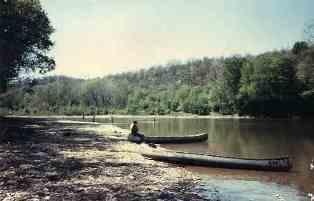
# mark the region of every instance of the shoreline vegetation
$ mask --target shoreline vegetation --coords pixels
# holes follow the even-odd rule
[[[128,131],[118,127],[119,123],[114,119],[123,118],[148,119],[149,122],[164,118],[193,119],[199,118],[218,119],[301,119],[314,117],[314,25],[312,21],[305,29],[305,41],[296,41],[293,46],[285,49],[269,51],[255,55],[236,55],[225,57],[206,57],[183,61],[175,61],[132,72],[128,72],[89,79],[60,76],[39,76],[54,70],[57,62],[49,53],[55,44],[51,37],[55,30],[40,0],[0,0],[0,136],[0,200],[7,201],[70,200],[85,201],[104,200],[109,201],[124,200],[190,200],[197,201],[224,200],[222,193],[215,188],[204,185],[199,177],[181,167],[147,159],[140,154],[144,152],[153,152],[157,150],[145,144],[138,145],[125,140]],[[109,118],[111,123],[98,123],[97,118]],[[97,48],[96,51],[103,55],[102,60],[111,55]],[[116,55],[123,59],[127,58],[131,54],[122,55],[117,50]],[[80,65],[69,64],[77,70],[84,65],[79,61]],[[170,44],[166,46],[174,50],[178,48]],[[114,22],[115,17],[111,16],[108,22]],[[97,57],[82,56],[92,60]],[[98,23],[87,24],[99,27]],[[165,148],[157,147],[161,152]],[[117,23],[122,19],[120,14]],[[106,37],[105,33],[98,36]],[[119,23],[123,26],[129,23]],[[92,70],[90,66],[83,67]],[[131,61],[125,65],[132,65]]]
[[[254,120],[306,120],[312,120],[314,117],[303,117],[299,116],[283,117],[258,117],[250,116],[228,115],[223,115],[219,114],[215,115],[197,115],[193,114],[175,115],[125,115],[114,114],[110,115],[83,115],[68,115],[3,115],[3,117],[12,118],[25,118],[40,119],[44,118],[51,119],[75,119],[75,122],[79,120],[84,121],[88,123],[114,125],[117,118],[118,119],[130,119],[139,120],[144,119],[153,121],[157,121],[159,119],[222,119],[239,120],[243,119]],[[98,119],[107,119],[111,121],[107,123],[98,123]],[[1,119],[1,114],[0,117]]]
[[[145,118],[152,119],[167,119],[171,118],[186,119],[192,119],[196,118],[205,119],[254,119],[254,117],[245,116],[233,115],[197,115],[193,114],[177,115],[128,115],[122,114],[124,115],[115,114],[111,114],[113,115],[95,115],[96,118],[104,119],[119,118],[141,119]],[[69,118],[78,119],[83,119],[83,115],[6,115],[3,117],[7,117],[28,118],[40,118],[65,119]],[[91,120],[95,117],[92,115],[84,115],[84,119]]]
[[[1,118],[0,159],[1,164],[0,173],[0,200],[28,200],[32,199],[41,200],[156,200],[208,200],[205,191],[201,186],[199,178],[191,173],[179,167],[146,159],[139,153],[156,151],[144,144],[139,145],[119,140],[119,137],[126,135],[128,131],[115,126],[86,122],[79,122],[40,118],[35,119],[12,117],[8,118]],[[216,196],[219,192],[213,192]]]
[[[269,51],[258,55],[234,56],[223,58],[208,58],[196,59],[185,62],[175,62],[164,65],[154,66],[148,69],[143,69],[136,72],[130,72],[85,80],[62,76],[50,76],[32,80],[30,79],[18,80],[12,84],[5,93],[0,96],[0,109],[5,113],[20,115],[83,115],[105,115],[109,114],[150,115],[167,115],[178,114],[209,115],[213,114],[247,116],[259,118],[306,118],[314,116],[314,44],[301,41],[295,43],[292,48],[278,51]]]

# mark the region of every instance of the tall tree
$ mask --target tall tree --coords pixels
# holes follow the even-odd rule
[[[51,70],[55,67],[54,59],[46,55],[53,45],[50,36],[54,30],[50,23],[46,13],[42,8],[39,0],[0,0],[0,93],[6,91],[9,82],[18,77],[22,72],[39,71],[41,74]]]
[[[224,87],[223,87],[226,94],[225,98],[227,98],[230,105],[232,111],[230,112],[236,112],[237,110],[238,105],[237,96],[239,92],[239,87],[241,75],[241,69],[245,62],[245,58],[237,56],[233,56],[235,57],[228,58],[224,60],[224,70],[223,74],[224,80]]]
[[[305,50],[309,49],[308,43],[304,41],[299,41],[295,43],[292,49],[292,53],[296,55],[298,55],[305,51]]]

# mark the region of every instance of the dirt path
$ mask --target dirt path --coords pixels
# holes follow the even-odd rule
[[[146,145],[136,145],[122,140],[125,131],[116,127],[106,125],[77,123],[69,121],[61,121],[45,119],[16,118],[0,119],[0,200],[104,200],[197,200],[207,200],[203,191],[199,186],[199,180],[190,173],[181,168],[162,163],[156,162],[144,158],[138,153],[144,151],[155,151]]]

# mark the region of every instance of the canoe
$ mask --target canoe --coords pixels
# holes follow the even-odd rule
[[[208,134],[206,133],[201,133],[199,134],[183,136],[146,136],[144,137],[144,141],[148,143],[155,143],[159,144],[168,143],[191,143],[205,141],[208,139]]]
[[[265,159],[252,159],[246,158],[226,157],[213,155],[201,154],[190,153],[180,152],[164,152],[157,154],[142,154],[143,156],[154,160],[180,164],[189,165],[204,166],[218,168],[243,169],[253,170],[274,171],[289,171],[292,167],[291,161],[290,161],[289,157],[285,157]]]

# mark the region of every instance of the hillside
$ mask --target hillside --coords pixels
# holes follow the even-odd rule
[[[226,58],[209,58],[197,59],[182,63],[172,63],[162,66],[154,66],[148,69],[108,76],[101,78],[85,80],[60,76],[48,77],[32,81],[21,81],[16,87],[12,87],[6,95],[2,95],[0,104],[2,108],[6,108],[13,113],[18,114],[75,114],[90,113],[105,114],[109,113],[138,114],[167,114],[175,112],[181,112],[205,115],[215,112],[226,114],[238,114],[243,115],[285,117],[293,115],[304,116],[314,115],[314,47],[304,42],[297,42],[291,50],[273,51],[254,56],[234,56]]]

